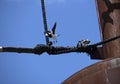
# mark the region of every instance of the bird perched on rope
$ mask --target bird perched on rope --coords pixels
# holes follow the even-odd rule
[[[87,39],[83,40],[82,41],[85,46],[89,44],[91,42]]]
[[[90,42],[88,39],[84,39],[86,40],[82,40],[78,41],[77,46],[77,48],[79,48],[87,46]]]

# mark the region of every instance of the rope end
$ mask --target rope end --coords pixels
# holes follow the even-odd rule
[[[0,46],[0,52],[3,52],[3,47]]]

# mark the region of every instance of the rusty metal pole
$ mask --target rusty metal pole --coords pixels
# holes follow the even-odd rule
[[[120,35],[120,0],[96,0],[96,4],[97,8],[98,16],[100,27],[101,39],[104,40]],[[116,40],[111,42],[103,45],[103,51],[102,49],[103,53],[103,55],[104,57],[102,58],[108,58],[120,56],[120,39],[118,39]]]
[[[93,58],[94,59],[104,59],[104,60],[98,63],[92,65],[82,70],[81,70],[70,77],[63,82],[62,84],[120,84],[120,51],[120,39],[118,39],[113,41],[112,41],[106,44],[102,44],[104,45],[100,48],[98,48],[97,52],[94,53]],[[103,41],[110,38],[120,35],[120,0],[96,0],[96,4],[97,8],[98,18],[100,26],[100,30],[101,36],[102,41]],[[99,57],[94,57],[94,56],[98,56]]]

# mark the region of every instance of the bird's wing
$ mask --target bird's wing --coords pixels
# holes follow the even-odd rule
[[[55,21],[53,28],[52,29],[52,33],[55,34],[55,31],[57,23]]]
[[[43,17],[44,29],[45,34],[46,33],[48,30],[47,24],[46,13],[45,9],[44,0],[41,0],[42,12]],[[49,45],[49,38],[45,35],[46,41],[46,45]]]

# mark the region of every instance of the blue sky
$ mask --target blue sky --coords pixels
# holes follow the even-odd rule
[[[78,71],[92,64],[97,62],[99,60],[91,60],[89,56],[85,53],[73,53],[58,55],[50,55],[50,56],[46,53],[45,53],[41,55],[28,54],[6,53],[0,53],[0,84],[59,84],[65,80],[67,78]],[[91,40],[91,44],[100,41],[100,37],[99,28],[96,10],[95,5],[95,0],[45,0],[47,16],[48,26],[50,30],[55,22],[57,22],[57,26],[56,33],[61,35],[57,38],[58,42],[54,45],[57,46],[76,46],[76,45],[78,41],[83,39],[87,39]],[[42,18],[41,7],[40,0],[0,0],[0,46],[4,46],[25,47],[34,47],[38,44],[45,44],[45,40],[43,32],[44,30]]]

